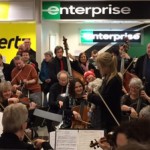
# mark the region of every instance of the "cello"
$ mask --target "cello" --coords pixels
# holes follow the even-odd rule
[[[75,111],[79,113],[81,117],[79,120],[76,120],[74,117],[72,120],[72,124],[71,128],[76,128],[80,129],[87,128],[88,123],[89,125],[88,120],[89,122],[88,114],[89,108],[86,104],[85,106],[84,100],[82,103],[81,101],[81,104],[72,108],[72,111]],[[69,48],[68,47],[67,40],[63,35],[63,40],[66,53],[67,59],[68,70],[71,77],[80,79],[84,84],[84,79],[82,75],[76,71],[72,69],[71,70],[71,66],[68,56],[68,52]],[[68,87],[66,90],[66,95],[68,95]]]

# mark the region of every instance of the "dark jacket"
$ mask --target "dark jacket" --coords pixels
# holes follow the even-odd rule
[[[150,77],[149,79],[150,75],[148,72],[146,76],[145,73],[146,72],[150,70],[149,69],[149,65],[147,68],[146,66],[146,60],[148,62],[149,60],[150,62],[150,60],[147,59],[149,59],[147,54],[144,55],[138,58],[137,63],[136,61],[135,72],[136,74],[143,82],[146,93],[150,96]],[[145,70],[144,72],[144,67],[145,69]],[[148,69],[147,71],[146,69],[147,69]]]
[[[52,79],[52,77],[51,69],[50,62],[46,62],[44,59],[41,64],[41,70],[39,76],[40,80],[43,82],[42,87],[43,92],[45,93],[49,92],[49,90],[50,88],[53,83],[53,81],[51,80],[51,82],[50,83],[46,83],[45,80],[47,79]]]
[[[11,76],[10,69],[10,65],[5,63],[3,63],[4,68],[3,69],[3,73],[6,81],[11,81]]]
[[[118,75],[114,77],[106,84],[106,81],[104,80],[100,89],[100,92],[104,100],[116,118],[120,123],[121,119],[121,106],[120,102],[122,90],[122,82],[119,76]],[[100,127],[101,125],[102,129],[106,129],[108,132],[112,130],[114,126],[117,126],[117,124],[114,120],[107,108],[104,104],[102,100],[101,100],[99,96],[94,93],[92,93],[88,95],[88,100],[96,105],[97,108],[98,106],[100,110],[101,108],[101,122]]]
[[[29,51],[30,58],[31,60],[36,61],[36,53],[31,47]]]
[[[56,57],[55,57],[52,62],[51,64],[52,78],[53,76],[52,80],[55,82],[59,81],[57,80],[57,76],[58,72],[62,71],[61,70],[60,59],[59,59]],[[78,61],[77,60],[75,61],[70,62],[71,64],[71,68],[75,70],[80,73],[82,73],[82,71]],[[64,68],[63,70],[68,71],[67,61],[66,57],[62,57],[63,64]]]
[[[139,57],[136,63],[135,68],[135,72],[137,76],[141,79],[143,78],[143,70],[144,66],[143,68],[144,62],[144,60],[146,55],[142,55],[144,56]]]
[[[32,144],[28,144],[23,141],[18,140],[20,139],[14,134],[12,133],[3,133],[0,138],[0,150],[6,149],[8,150],[12,149],[25,150],[35,150],[35,149]],[[49,144],[50,143],[44,142],[42,145],[42,148],[43,146],[44,150],[47,150],[51,148]]]
[[[49,93],[50,91],[49,100],[50,111],[54,113],[59,113],[60,109],[59,106],[57,99],[58,101],[58,97],[61,96],[59,95],[66,92],[66,86],[62,86],[57,82],[58,83],[54,83],[51,87]]]

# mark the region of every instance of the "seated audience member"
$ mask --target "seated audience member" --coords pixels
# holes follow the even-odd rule
[[[40,148],[42,147],[47,149],[51,149],[49,143],[42,139],[37,139],[32,143],[34,144],[29,144],[24,142],[23,140],[25,136],[25,130],[27,126],[28,116],[28,111],[25,105],[20,103],[16,103],[18,104],[12,104],[6,107],[3,113],[2,123],[3,127],[3,132],[0,138],[0,149],[18,149],[35,150],[36,148]]]
[[[150,100],[149,98],[143,89],[142,81],[138,78],[134,77],[136,78],[132,78],[129,84],[129,93],[128,95],[124,95],[121,100],[121,108],[122,112],[126,112],[122,114],[125,114],[127,117],[130,116],[133,118],[137,118],[138,116],[138,114],[142,108],[148,104]]]

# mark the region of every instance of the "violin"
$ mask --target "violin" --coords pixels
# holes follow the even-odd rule
[[[20,96],[19,96],[15,94],[13,94],[10,99],[13,98],[18,98],[19,101],[17,102],[19,102],[26,105],[28,109],[30,105],[30,99],[28,97]],[[9,99],[8,104],[16,103],[12,100],[13,101],[10,100]]]
[[[102,142],[102,144],[105,143],[106,143],[106,146],[111,147],[109,146],[114,146],[115,145],[114,140],[114,135],[113,137],[114,133],[115,132],[109,132],[109,133],[105,135],[105,137],[100,138],[100,142],[97,142],[99,141],[95,139],[90,142],[90,147],[95,149],[100,147]]]

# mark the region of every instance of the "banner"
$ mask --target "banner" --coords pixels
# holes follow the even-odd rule
[[[45,20],[50,20],[73,19],[149,19],[150,17],[150,11],[149,7],[150,3],[149,1],[56,1],[43,1],[42,4],[42,19]]]
[[[127,38],[129,39],[130,43],[141,43],[141,31],[126,31],[128,30],[124,31],[108,31],[94,30],[90,30],[86,29],[88,30],[80,30],[80,42],[83,44],[92,44],[98,42],[104,43],[113,42],[120,42],[124,43],[124,39]]]
[[[4,57],[4,61],[5,59],[6,63],[8,63],[13,59],[16,54],[18,50],[18,45],[23,44],[23,40],[26,38],[30,38],[31,42],[31,48],[34,50],[36,50],[36,24],[34,23],[0,23],[0,30],[1,28],[0,37],[0,54]]]

